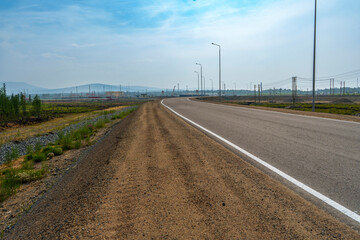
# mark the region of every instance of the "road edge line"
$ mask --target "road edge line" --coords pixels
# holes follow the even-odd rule
[[[161,100],[161,104],[175,114],[195,126],[213,136],[232,147],[240,152],[244,154],[265,167],[282,177],[313,196],[321,200],[327,204],[332,207],[359,223],[360,223],[360,216],[354,212],[331,199],[313,189],[292,177],[287,174],[276,168],[259,158],[247,151],[243,149],[231,142],[200,125],[178,113],[168,106],[162,102],[165,100]]]

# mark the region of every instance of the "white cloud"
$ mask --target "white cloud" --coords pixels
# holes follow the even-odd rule
[[[70,45],[76,48],[84,48],[96,46],[95,44],[80,44],[74,43]]]

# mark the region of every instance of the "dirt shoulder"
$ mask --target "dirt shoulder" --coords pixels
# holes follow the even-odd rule
[[[334,119],[347,121],[360,122],[360,117],[358,116],[345,115],[317,112],[302,111],[291,109],[276,108],[259,106],[254,106],[242,105],[234,103],[230,103],[226,102],[227,103],[221,103],[213,101],[200,100],[195,98],[190,98],[190,100],[203,102],[217,104],[221,104],[231,106],[246,108],[263,110],[270,111],[280,112],[285,113],[301,115],[317,117]]]
[[[359,233],[328,215],[281,184],[252,166],[224,147],[172,114],[157,102],[143,104],[135,113],[118,123],[107,136],[96,144],[93,149],[82,156],[78,162],[56,186],[24,216],[5,238],[12,239],[141,239],[360,239]]]

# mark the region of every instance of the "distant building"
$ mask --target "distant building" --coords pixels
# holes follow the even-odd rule
[[[124,97],[125,95],[123,91],[110,91],[106,92],[106,97],[109,98],[117,98]]]

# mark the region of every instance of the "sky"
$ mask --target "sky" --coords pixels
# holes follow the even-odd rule
[[[210,43],[214,42],[221,45],[222,65],[222,79],[228,89],[249,89],[251,84],[263,83],[264,88],[281,87],[291,87],[291,76],[299,76],[298,89],[311,88],[313,58],[314,0],[155,0],[151,1],[145,0],[134,1],[126,0],[0,0],[0,82],[22,82],[46,88],[58,88],[93,83],[136,85],[170,89],[179,83],[180,88],[197,89],[198,81],[196,71],[201,70],[195,62],[202,63],[206,89],[218,89],[218,48]],[[349,75],[341,75],[335,79],[335,86],[339,85],[341,80],[346,80],[346,86],[356,87],[356,77],[360,77],[360,38],[360,0],[318,0],[317,43],[317,64],[316,75],[319,79],[344,73],[353,72]],[[317,84],[317,88],[328,87],[328,80],[320,80]]]

